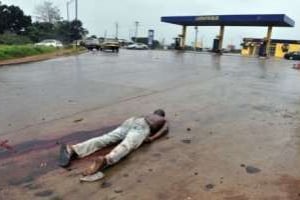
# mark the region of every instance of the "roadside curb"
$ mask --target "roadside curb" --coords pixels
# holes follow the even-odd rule
[[[0,61],[0,67],[12,65],[16,65],[29,63],[42,61],[56,58],[61,57],[65,57],[75,55],[79,55],[88,51],[84,50],[81,50],[77,52],[71,51],[66,51],[56,52],[31,56],[21,58],[5,60],[4,61]]]

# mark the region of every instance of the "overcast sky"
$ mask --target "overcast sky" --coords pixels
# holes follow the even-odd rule
[[[90,33],[99,36],[103,36],[106,30],[108,36],[115,36],[115,23],[119,22],[119,38],[127,39],[134,34],[134,21],[140,21],[139,36],[147,36],[147,29],[155,29],[155,39],[161,41],[165,39],[166,43],[172,42],[172,38],[176,37],[181,32],[181,27],[160,22],[160,16],[187,15],[210,15],[233,14],[286,14],[290,17],[295,20],[296,24],[295,28],[276,28],[274,29],[272,38],[281,39],[293,39],[300,40],[300,25],[296,22],[300,22],[300,16],[299,11],[300,5],[300,1],[294,0],[217,0],[213,1],[205,0],[79,0],[79,18]],[[243,37],[265,37],[267,30],[265,27],[226,27],[225,32],[224,45],[231,43],[239,45]],[[13,4],[19,6],[24,10],[26,14],[34,16],[34,10],[36,5],[41,4],[44,0],[0,0],[4,4]],[[211,46],[213,38],[218,34],[219,27],[199,27],[199,39],[203,39],[205,46]],[[62,17],[66,18],[66,4],[67,0],[52,0],[52,2],[60,8]],[[194,40],[194,27],[188,27],[188,45]],[[70,5],[71,13],[71,17],[74,18],[74,3]]]

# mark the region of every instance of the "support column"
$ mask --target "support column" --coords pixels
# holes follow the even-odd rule
[[[219,39],[219,44],[218,49],[221,53],[222,49],[223,42],[225,27],[224,26],[220,26]]]
[[[269,56],[270,49],[271,43],[272,29],[274,27],[270,26],[269,25],[266,39],[266,55]]]
[[[187,28],[188,27],[184,26],[182,28],[182,36],[181,40],[182,39],[181,43],[181,47],[184,51],[185,47],[186,37],[186,32]]]
[[[194,46],[194,50],[197,51],[198,35],[198,26],[195,26],[195,37]]]

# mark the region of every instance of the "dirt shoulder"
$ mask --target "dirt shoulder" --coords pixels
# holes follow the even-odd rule
[[[23,64],[28,63],[41,61],[55,58],[63,56],[67,56],[79,54],[80,54],[86,51],[85,50],[81,50],[68,49],[64,50],[60,50],[55,52],[42,54],[38,55],[25,57],[21,58],[11,59],[0,61],[0,67],[4,66],[9,65]]]

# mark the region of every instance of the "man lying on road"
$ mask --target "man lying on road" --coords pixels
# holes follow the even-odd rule
[[[147,115],[143,117],[133,117],[127,120],[120,126],[114,130],[102,136],[93,138],[81,143],[74,145],[62,145],[60,150],[59,165],[62,167],[68,167],[71,160],[77,157],[82,158],[91,154],[107,146],[120,142],[111,152],[104,156],[100,156],[96,158],[93,162],[83,173],[83,175],[91,175],[96,173],[100,170],[107,166],[112,165],[116,163],[131,152],[136,149],[144,142],[151,142],[159,138],[164,135],[168,132],[168,123],[165,117],[165,113],[163,109],[158,109],[152,114]]]

